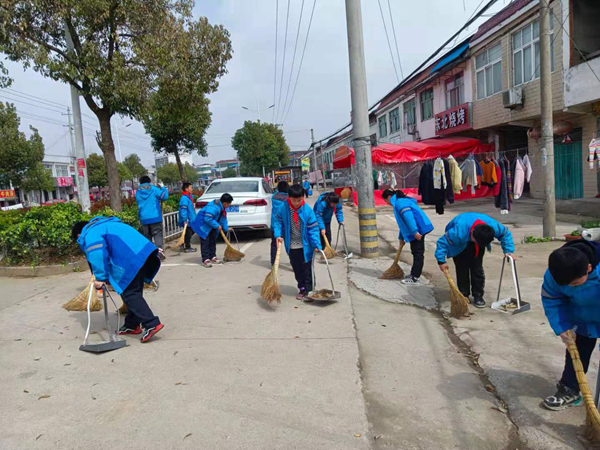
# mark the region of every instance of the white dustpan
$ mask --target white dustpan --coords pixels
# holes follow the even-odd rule
[[[509,314],[515,314],[531,310],[530,304],[521,300],[520,288],[519,286],[515,260],[512,256],[506,255],[503,261],[500,277],[497,299],[496,301],[492,303],[491,308],[497,311]],[[507,260],[511,264],[513,279],[515,287],[516,297],[510,297],[500,300],[501,289],[504,269]]]

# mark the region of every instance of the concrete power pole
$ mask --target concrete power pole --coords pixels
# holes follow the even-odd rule
[[[89,186],[87,170],[82,125],[81,112],[79,98],[79,92],[72,84],[70,87],[73,112],[75,139],[75,155],[76,159],[77,183],[79,201],[84,211],[89,212],[91,206],[89,194]],[[65,23],[65,34],[68,51],[73,53],[74,45],[68,28]]]
[[[544,177],[545,191],[543,213],[543,237],[554,237],[556,233],[555,185],[553,129],[553,108],[551,78],[551,57],[550,10],[548,0],[540,0],[540,50],[541,96],[542,162]]]
[[[362,23],[361,0],[346,0],[346,11],[349,57],[352,109],[353,147],[355,151],[356,187],[358,198],[358,205],[361,253],[364,258],[375,258],[379,256],[377,227],[373,188],[371,150],[369,129],[368,106],[365,61]]]
[[[313,152],[313,157],[315,172],[315,182],[317,189],[319,189],[318,176],[318,172],[317,159],[315,142],[314,137],[314,131],[311,127],[311,140]]]

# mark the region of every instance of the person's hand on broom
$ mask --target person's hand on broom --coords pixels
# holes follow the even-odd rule
[[[282,237],[278,237],[277,239],[276,237],[277,245],[281,245],[283,243],[283,239]]]
[[[324,229],[322,230],[321,231],[321,235],[324,236],[326,235],[326,230]]]
[[[444,272],[448,270],[449,270],[448,264],[446,263],[441,263],[443,264],[439,264],[439,267],[442,272]]]
[[[573,339],[570,337],[569,332],[570,331],[566,331],[562,333],[559,336],[566,347],[568,348],[569,344],[573,343]]]

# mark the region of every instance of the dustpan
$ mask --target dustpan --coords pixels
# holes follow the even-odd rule
[[[335,291],[334,285],[330,270],[328,261],[323,251],[319,250],[320,254],[321,253],[326,264],[329,277],[331,284],[331,290],[327,289],[316,289],[315,262],[316,258],[312,257],[312,267],[313,289],[312,291],[308,293],[307,299],[314,301],[330,301],[337,300],[341,298],[341,294],[339,291]]]
[[[344,224],[340,224],[338,228],[338,231],[336,240],[336,244],[334,249],[337,251],[337,247],[339,242],[340,230],[343,230],[344,248],[344,260],[347,260],[353,257],[353,253],[348,253],[347,240],[345,226]]]
[[[105,341],[90,343],[88,341],[90,331],[91,321],[90,307],[94,288],[92,287],[89,295],[87,309],[88,323],[83,344],[78,348],[82,351],[94,353],[101,353],[121,348],[126,346],[126,342],[124,339],[120,339],[110,327],[108,316],[107,299],[107,286],[103,285],[102,291],[103,297],[105,326],[110,340]],[[118,309],[111,296],[111,300],[118,313]],[[120,312],[117,324],[118,327],[120,320]]]
[[[496,301],[492,303],[491,308],[497,311],[512,315],[531,310],[531,307],[529,303],[522,300],[519,285],[515,259],[510,255],[506,255],[503,261],[500,277],[497,299]],[[515,287],[516,297],[510,297],[500,300],[500,297],[504,270],[507,260],[511,266],[513,279]]]

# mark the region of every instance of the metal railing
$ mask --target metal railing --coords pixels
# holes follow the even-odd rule
[[[179,215],[179,211],[169,213],[163,214],[163,233],[165,242],[176,238],[180,236],[184,228],[178,225]]]

